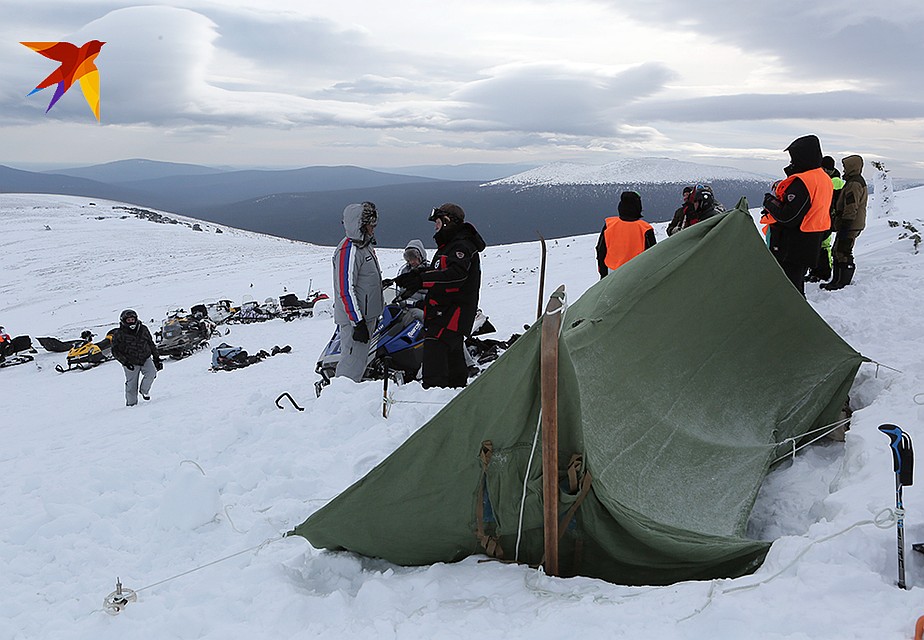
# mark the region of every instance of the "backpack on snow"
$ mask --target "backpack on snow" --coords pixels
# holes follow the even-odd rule
[[[222,343],[221,345],[212,349],[212,368],[216,370],[221,369],[235,369],[245,367],[251,364],[250,357],[243,348]]]

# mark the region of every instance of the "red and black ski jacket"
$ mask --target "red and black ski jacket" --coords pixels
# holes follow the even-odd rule
[[[470,335],[478,306],[481,279],[480,256],[486,245],[479,233],[470,223],[465,222],[451,231],[451,236],[447,238],[440,237],[440,232],[435,237],[440,244],[427,270],[420,272],[421,286],[428,292],[424,301],[424,322],[426,337],[438,337],[446,330]]]

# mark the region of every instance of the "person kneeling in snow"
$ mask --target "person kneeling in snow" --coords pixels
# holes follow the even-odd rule
[[[144,400],[150,400],[150,390],[157,373],[163,366],[149,329],[139,321],[137,314],[133,309],[126,309],[120,315],[120,325],[112,334],[111,351],[114,358],[122,364],[125,375],[125,392],[126,406],[133,406],[137,404],[139,390]],[[139,389],[139,376],[141,379]]]

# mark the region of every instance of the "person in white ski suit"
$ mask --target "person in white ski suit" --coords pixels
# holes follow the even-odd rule
[[[374,248],[374,229],[377,223],[377,212],[373,203],[366,202],[359,204],[350,204],[343,210],[343,224],[346,236],[338,245],[333,256],[334,319],[339,326],[341,345],[341,356],[334,375],[347,377],[357,382],[361,381],[367,364],[370,336],[374,331],[384,307],[381,272]]]

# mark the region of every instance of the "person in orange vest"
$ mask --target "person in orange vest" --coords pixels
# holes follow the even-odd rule
[[[834,191],[832,181],[822,167],[823,156],[819,139],[812,134],[795,139],[785,150],[790,154],[791,162],[784,170],[788,177],[779,182],[773,193],[765,194],[761,222],[769,225],[768,246],[788,278],[804,298],[805,273],[817,265],[823,238],[831,227],[830,207]]]
[[[654,231],[650,224],[642,220],[642,203],[640,195],[634,191],[623,191],[618,206],[618,216],[607,218],[596,247],[598,269],[601,279],[656,243]]]

